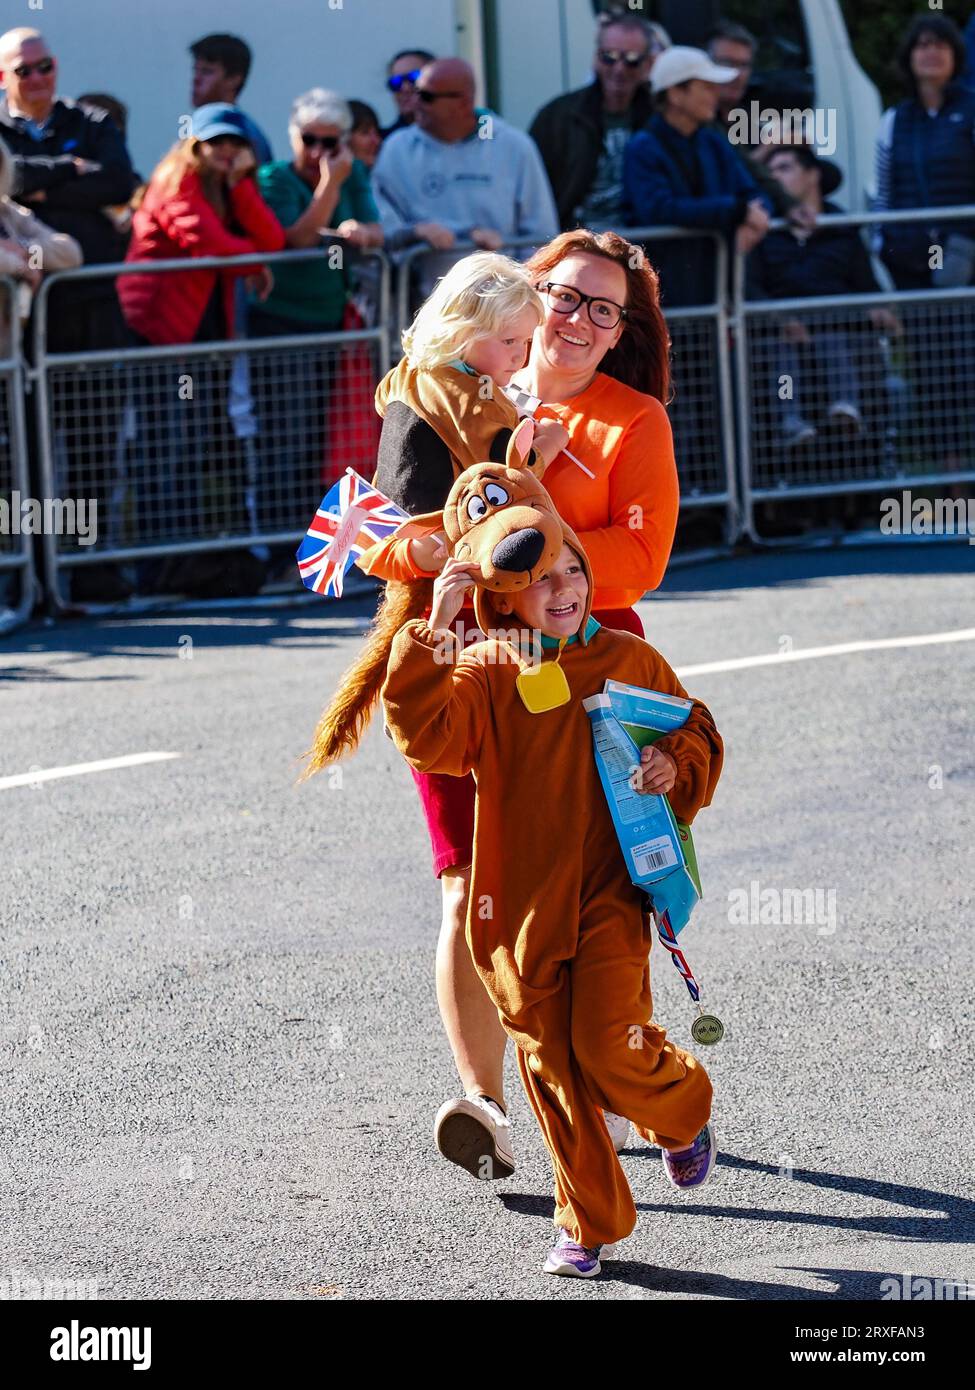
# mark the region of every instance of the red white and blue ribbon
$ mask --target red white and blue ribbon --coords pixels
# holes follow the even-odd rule
[[[698,1004],[700,996],[700,989],[683,953],[678,947],[677,938],[670,923],[669,916],[666,912],[661,916],[654,912],[654,918],[659,940],[668,951],[675,966],[681,975],[693,1001]]]

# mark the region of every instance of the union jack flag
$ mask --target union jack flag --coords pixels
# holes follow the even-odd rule
[[[300,577],[307,588],[323,596],[342,596],[344,577],[351,565],[367,548],[389,537],[409,516],[351,468],[347,468],[345,474],[336,482],[323,499],[296,553]]]

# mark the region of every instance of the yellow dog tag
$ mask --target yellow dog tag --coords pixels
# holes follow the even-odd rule
[[[546,712],[568,703],[571,695],[567,680],[558,658],[521,671],[516,678],[516,688],[525,707],[532,713]],[[559,658],[565,643],[564,638],[559,647]]]

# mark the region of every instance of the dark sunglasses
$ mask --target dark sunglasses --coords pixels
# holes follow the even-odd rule
[[[243,137],[231,134],[220,134],[209,139],[206,143],[215,146],[230,146],[234,148],[243,148],[249,146],[249,141]]]
[[[339,138],[334,136],[329,136],[323,137],[308,133],[302,133],[300,137],[303,145],[306,149],[311,149],[320,147],[327,152],[332,152],[339,146]]]
[[[416,88],[416,95],[421,102],[429,105],[443,98],[455,98],[462,97],[464,93],[451,91],[439,92]]]
[[[414,85],[420,73],[420,68],[403,74],[391,76],[387,79],[387,86],[390,91],[394,93],[400,91],[404,84],[408,83]]]
[[[538,291],[545,294],[549,306],[554,312],[567,315],[572,313],[585,303],[590,320],[595,326],[609,330],[615,328],[627,315],[627,310],[615,302],[604,298],[589,296],[572,287],[553,282],[546,282],[535,287]]]
[[[23,64],[13,69],[14,73],[18,79],[24,80],[35,72],[41,75],[48,75],[54,70],[54,59],[47,57],[32,63]]]
[[[598,54],[598,59],[604,66],[615,66],[622,62],[628,69],[636,69],[646,62],[650,54],[649,50],[623,52],[619,50],[599,49]]]

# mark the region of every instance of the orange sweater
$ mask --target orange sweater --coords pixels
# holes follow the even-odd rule
[[[562,454],[545,471],[542,480],[563,519],[575,531],[591,562],[594,578],[593,609],[604,610],[632,607],[647,591],[658,587],[666,571],[677,523],[679,491],[670,423],[664,407],[653,398],[620,383],[600,372],[591,385],[564,405],[540,407],[539,418],[559,419],[570,435],[569,449],[597,476],[591,479]],[[368,550],[359,564],[367,572],[386,579],[411,579],[422,575],[408,556],[409,541],[393,538]]]
[[[602,610],[631,607],[649,590],[656,589],[663,580],[672,547],[679,509],[679,491],[671,427],[666,411],[657,400],[598,372],[591,386],[562,405],[542,404],[537,417],[558,419],[569,432],[568,449],[597,476],[592,480],[562,453],[552,463],[541,478],[563,519],[577,535],[591,563],[595,585],[593,608]]]

